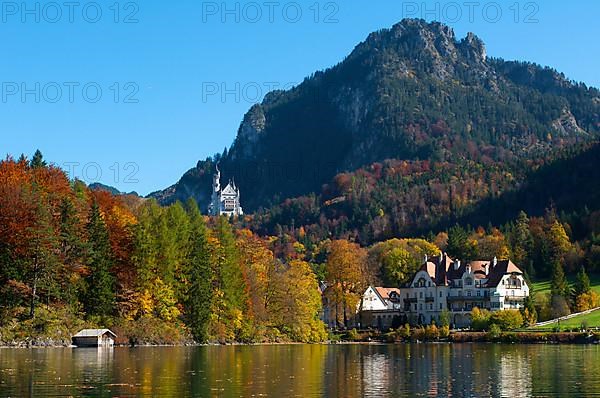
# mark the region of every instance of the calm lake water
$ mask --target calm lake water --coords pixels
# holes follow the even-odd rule
[[[413,344],[409,345],[298,345],[262,346],[85,349],[0,349],[0,397],[44,397],[48,396],[123,397],[133,396],[172,397],[429,397],[583,397],[600,396],[600,346],[499,345],[485,344]]]

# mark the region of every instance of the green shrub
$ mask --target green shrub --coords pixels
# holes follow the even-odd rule
[[[348,332],[348,340],[353,341],[360,341],[361,339],[361,337],[357,330],[354,328]]]
[[[471,329],[475,331],[486,331],[489,327],[490,319],[491,315],[489,311],[485,310],[480,310],[477,306],[471,310]]]
[[[428,341],[434,341],[438,339],[440,335],[439,330],[435,324],[430,324],[432,325],[428,325],[425,329],[425,332],[424,339]]]
[[[411,331],[410,326],[409,324],[405,324],[404,327],[401,327],[398,329],[399,335],[403,340],[409,340],[411,337]]]
[[[439,337],[443,339],[448,338],[450,334],[450,329],[448,325],[443,325],[439,330]]]
[[[516,329],[522,326],[524,322],[523,318],[520,311],[516,310],[504,310],[502,311],[497,311],[492,313],[490,319],[490,324],[498,326],[501,330],[511,330]]]
[[[495,340],[499,338],[501,334],[502,331],[500,327],[496,324],[492,324],[489,329],[488,336],[491,340]]]

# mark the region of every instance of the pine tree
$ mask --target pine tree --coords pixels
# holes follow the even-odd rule
[[[86,279],[87,285],[87,289],[85,297],[85,309],[88,315],[103,316],[108,316],[112,314],[114,310],[115,296],[115,281],[111,272],[111,268],[113,263],[112,256],[112,252],[107,228],[99,208],[98,204],[94,202],[91,208],[88,223],[86,227],[88,240],[87,249],[87,264],[89,268],[89,274]]]
[[[222,294],[221,302],[222,306],[226,312],[225,316],[228,317],[228,328],[237,335],[240,331],[243,316],[247,309],[248,299],[247,285],[240,265],[239,256],[234,235],[230,224],[224,215],[218,218],[215,230],[216,237],[219,243],[216,259],[217,287],[218,285],[220,295]]]
[[[560,296],[566,299],[569,295],[569,286],[565,276],[563,268],[560,262],[555,261],[553,265],[553,272],[551,284],[551,294],[554,296]]]
[[[190,199],[186,206],[190,221],[189,249],[187,271],[189,282],[189,287],[186,299],[186,312],[188,324],[196,341],[201,342],[207,341],[208,337],[208,326],[211,313],[213,293],[213,276],[207,239],[207,231],[202,217],[195,201]]]
[[[37,296],[40,285],[44,286],[47,293],[56,281],[56,274],[54,270],[58,263],[56,258],[57,244],[55,232],[52,226],[50,213],[38,194],[34,190],[34,194],[30,198],[35,201],[34,224],[27,230],[28,238],[28,264],[29,284],[31,289],[30,304],[30,317],[34,319]]]
[[[591,285],[590,280],[586,272],[584,267],[582,266],[576,277],[576,280],[574,288],[574,292],[575,298],[583,294],[589,293],[591,290]]]
[[[448,230],[448,238],[447,251],[450,256],[465,261],[472,260],[474,256],[474,248],[472,244],[468,241],[468,234],[466,230],[459,225],[456,225]]]
[[[37,168],[42,168],[47,166],[47,162],[43,159],[43,155],[39,149],[34,153],[33,158],[32,158],[30,163],[30,167],[34,169]]]
[[[85,246],[82,237],[82,232],[79,227],[80,221],[73,203],[70,199],[64,198],[60,205],[59,245],[60,251],[60,256],[63,266],[60,279],[61,285],[61,296],[72,304],[77,301],[76,287],[71,279],[69,279],[69,273],[74,272],[81,265],[85,250]]]
[[[532,253],[534,244],[532,235],[529,228],[529,220],[527,214],[521,210],[517,218],[512,236],[512,248],[514,261],[520,266],[528,268],[529,276],[533,278],[535,271],[530,260],[530,253]]]

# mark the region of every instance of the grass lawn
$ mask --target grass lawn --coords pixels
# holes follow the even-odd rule
[[[587,314],[574,317],[570,319],[566,320],[560,322],[560,326],[562,330],[567,329],[580,327],[584,321],[586,322],[588,327],[600,327],[600,309],[593,312],[588,314]],[[551,324],[546,326],[536,327],[532,327],[531,330],[546,330],[551,329],[556,324]]]
[[[541,280],[533,282],[533,287],[536,294],[542,295],[550,292],[551,286],[551,280]],[[592,288],[592,290],[599,294],[600,294],[600,274],[590,274],[589,276]],[[576,279],[575,275],[569,275],[567,278],[570,284],[573,285]]]

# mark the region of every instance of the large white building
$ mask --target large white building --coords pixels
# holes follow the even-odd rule
[[[221,189],[220,180],[220,171],[217,165],[215,174],[213,177],[213,190],[211,200],[208,211],[210,215],[217,216],[223,215],[230,216],[243,216],[243,211],[240,202],[240,191],[231,180],[225,188]]]
[[[444,254],[431,258],[425,258],[424,263],[408,285],[399,289],[380,288],[369,287],[363,296],[359,317],[365,326],[387,328],[403,323],[420,324],[439,323],[442,312],[446,311],[450,317],[450,323],[455,327],[465,327],[470,325],[470,313],[474,307],[493,311],[523,308],[525,299],[529,296],[529,288],[520,269],[509,260],[473,261],[465,264],[453,259]]]

